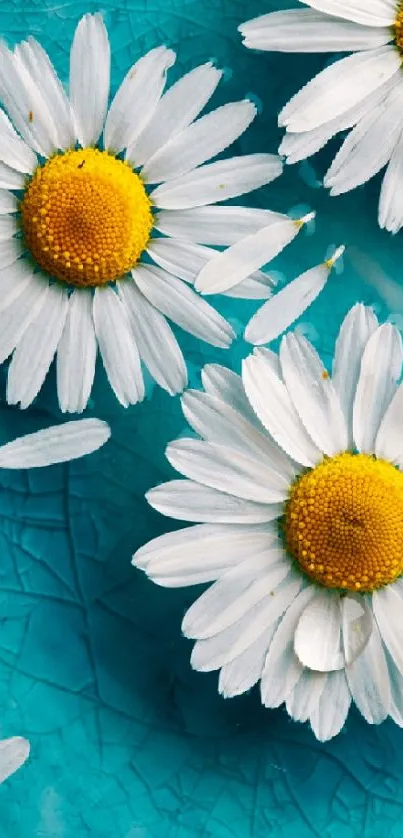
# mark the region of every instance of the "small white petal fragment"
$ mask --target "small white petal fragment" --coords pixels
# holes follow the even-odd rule
[[[0,468],[18,469],[44,467],[54,464],[65,462],[87,455],[100,448],[110,438],[110,429],[107,423],[93,418],[72,421],[58,426],[54,426],[22,437],[0,447]]]
[[[124,305],[112,288],[106,287],[98,287],[95,291],[93,302],[93,315],[95,330],[105,370],[110,384],[118,400],[124,407],[136,403],[144,398],[144,384],[138,351],[130,327],[128,315]]]
[[[110,48],[108,36],[101,14],[86,14],[81,19],[76,29],[71,49],[70,60],[70,94],[78,140],[83,147],[94,145],[99,138],[102,131],[107,110],[109,93],[110,77]]]
[[[400,70],[401,60],[399,52],[392,46],[384,46],[376,49],[356,53],[332,64],[320,73],[295,95],[280,113],[279,124],[294,132],[309,131],[342,114],[362,100],[367,95],[378,88]]]
[[[356,392],[353,411],[353,434],[355,444],[359,451],[366,453],[373,453],[379,427],[396,391],[397,382],[401,373],[403,354],[402,340],[399,331],[389,323],[380,326],[369,339],[362,358],[360,375]]]
[[[245,330],[245,340],[255,345],[261,345],[275,339],[303,314],[306,309],[311,305],[324,288],[333,266],[344,251],[344,247],[339,247],[333,258],[320,265],[305,272],[277,293],[253,315]]]
[[[303,225],[314,218],[314,214],[312,213],[296,221],[286,216],[281,220],[246,237],[212,259],[202,270],[197,278],[195,286],[197,290],[204,294],[220,293],[227,290],[241,282],[258,269],[272,260],[296,237]]]
[[[341,626],[340,599],[338,594],[318,589],[315,597],[305,608],[298,623],[294,638],[294,650],[301,663],[310,669],[319,672],[328,672],[343,669],[344,665],[344,656],[341,644]]]
[[[0,740],[0,783],[2,783],[25,763],[29,756],[30,752],[30,743],[24,738],[16,736],[11,738]]]

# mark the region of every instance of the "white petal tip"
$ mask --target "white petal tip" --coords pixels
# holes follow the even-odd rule
[[[302,227],[303,225],[307,224],[313,220],[316,216],[316,212],[312,211],[299,219],[296,220],[297,225]]]
[[[330,269],[334,266],[341,256],[344,254],[345,250],[345,246],[341,244],[335,251],[332,257],[326,260],[324,264]]]

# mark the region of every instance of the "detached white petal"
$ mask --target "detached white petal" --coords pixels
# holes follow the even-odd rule
[[[293,322],[299,318],[312,303],[324,288],[336,259],[332,259],[305,272],[278,292],[254,314],[245,328],[245,340],[255,345],[261,345],[267,343],[281,335]],[[341,255],[344,248],[338,251],[337,255]]]
[[[90,146],[96,143],[102,131],[107,110],[110,79],[110,48],[108,36],[101,14],[86,14],[81,19],[75,32],[70,55],[70,98],[73,110],[78,140],[83,147]]]
[[[311,220],[311,215],[299,220],[294,220],[285,215],[281,220],[246,237],[216,256],[203,268],[198,277],[195,286],[197,290],[204,294],[220,293],[227,290],[241,282],[255,271],[275,258],[296,236],[306,221]]]
[[[14,737],[0,741],[0,783],[3,782],[23,765],[29,757],[30,749],[30,743],[25,739],[21,737]]]
[[[97,419],[82,419],[51,427],[22,437],[0,447],[0,468],[19,469],[43,467],[76,459],[93,452],[102,446],[110,438],[110,429],[107,423]]]
[[[371,92],[375,90],[401,69],[401,59],[399,53],[393,46],[384,46],[379,48],[357,53],[337,61],[320,73],[295,95],[280,113],[279,124],[294,132],[309,131],[345,112],[356,104]]]

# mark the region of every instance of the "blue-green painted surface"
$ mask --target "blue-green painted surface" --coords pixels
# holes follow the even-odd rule
[[[0,735],[23,734],[32,740],[32,760],[0,790],[0,838],[306,838],[403,838],[403,732],[390,723],[372,729],[353,712],[343,734],[327,745],[318,744],[308,728],[289,721],[285,713],[260,709],[258,692],[225,702],[217,694],[217,677],[193,673],[189,667],[190,643],[180,637],[180,621],[196,590],[160,590],[130,566],[130,555],[139,545],[173,525],[146,507],[143,491],[171,474],[163,455],[165,444],[185,429],[178,402],[155,388],[143,405],[124,411],[115,403],[100,369],[89,413],[110,419],[114,439],[103,451],[76,464],[28,473],[0,472]],[[133,60],[148,48],[164,42],[177,49],[180,57],[172,76],[212,57],[231,71],[216,98],[217,104],[253,92],[263,105],[261,114],[236,151],[275,151],[279,140],[275,115],[288,96],[324,64],[324,57],[255,55],[242,48],[236,28],[241,21],[270,9],[262,0],[122,0],[117,11],[112,3],[103,5],[112,41],[114,87]],[[316,235],[299,237],[276,266],[286,280],[321,260],[330,244],[349,244],[343,275],[333,274],[323,295],[303,318],[303,325],[328,361],[340,320],[355,299],[374,304],[379,314],[403,322],[402,234],[393,239],[376,229],[377,182],[344,198],[330,199],[318,184],[330,155],[328,149],[310,164],[289,168],[283,178],[251,198],[256,205],[286,210],[299,206],[317,208]],[[47,47],[64,79],[67,74],[69,44],[80,14],[98,9],[98,4],[55,0],[1,0],[0,31],[11,43],[31,32]],[[4,406],[4,373],[0,380],[0,436],[3,441],[58,419],[53,371],[36,405],[25,413]],[[215,350],[181,333],[193,385],[198,383],[200,366],[213,359],[237,368],[248,347],[239,340],[230,351]],[[222,307],[239,332],[257,304],[228,301]]]

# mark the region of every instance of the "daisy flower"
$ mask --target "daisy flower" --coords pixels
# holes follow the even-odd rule
[[[220,670],[219,689],[225,698],[243,693],[260,680],[261,700],[270,709],[284,704],[293,720],[309,721],[318,740],[326,740],[336,735],[344,725],[352,699],[368,722],[377,725],[389,715],[403,727],[403,451],[401,433],[403,385],[398,385],[403,359],[402,339],[392,324],[379,325],[373,311],[358,303],[348,314],[337,337],[332,375],[327,372],[313,346],[299,333],[288,333],[282,340],[278,356],[266,349],[257,349],[243,363],[242,377],[218,365],[207,365],[202,372],[203,391],[186,391],[182,401],[185,417],[201,439],[183,438],[168,445],[166,458],[187,479],[170,481],[151,490],[146,497],[151,505],[165,515],[200,524],[158,537],[137,551],[132,562],[158,584],[169,587],[213,583],[187,611],[182,626],[185,636],[196,640],[190,662],[199,671]]]
[[[62,411],[82,412],[90,397],[98,348],[111,386],[123,406],[140,401],[144,395],[142,360],[157,383],[172,394],[182,390],[188,381],[184,358],[166,317],[198,338],[218,347],[228,347],[234,336],[231,325],[191,288],[196,274],[215,251],[206,245],[226,245],[270,222],[271,212],[215,204],[256,189],[278,177],[283,167],[278,155],[253,154],[205,163],[226,149],[244,132],[256,115],[255,105],[249,100],[229,103],[199,118],[223,74],[209,62],[192,70],[163,94],[168,69],[175,61],[175,52],[161,45],[140,58],[127,73],[108,108],[110,85],[110,45],[101,15],[85,15],[78,24],[70,53],[69,99],[44,49],[31,37],[11,50],[0,43],[0,97],[6,111],[0,111],[0,363],[13,353],[8,375],[7,400],[24,408],[35,398],[56,354],[58,398]],[[268,297],[272,281],[259,272],[236,290],[233,295]]]
[[[25,763],[29,756],[30,750],[30,745],[28,741],[21,737],[11,737],[11,738],[0,740],[0,783],[4,782],[8,777],[14,773]]]
[[[401,198],[403,183],[403,85],[402,66],[403,44],[403,6],[400,0],[303,0],[309,8],[280,11],[267,14],[245,23],[239,27],[248,48],[285,52],[318,53],[353,53],[329,65],[294,96],[280,113],[279,124],[287,131],[279,150],[291,164],[304,159],[319,151],[337,132],[350,130],[323,181],[334,196],[345,193],[366,182],[387,165],[381,188],[379,208],[379,225],[396,234],[403,224],[403,202]]]
[[[81,457],[93,452],[103,446],[110,436],[110,429],[107,423],[97,419],[90,418],[66,422],[61,425],[51,427],[26,435],[0,446],[0,468],[15,469],[22,469],[48,466],[53,464],[67,462]]]

